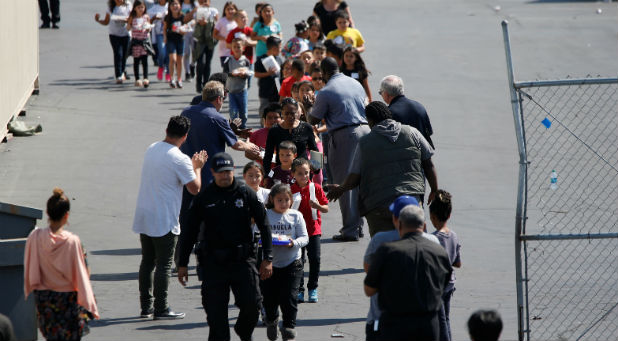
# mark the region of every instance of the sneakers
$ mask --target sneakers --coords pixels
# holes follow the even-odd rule
[[[181,88],[183,87],[183,83],[182,80],[177,80],[176,82],[176,86],[177,88]]]
[[[165,312],[161,313],[155,313],[154,316],[154,320],[169,320],[182,319],[185,317],[185,313],[178,312],[174,312],[170,309],[168,308]]]
[[[310,289],[309,292],[308,302],[311,303],[317,303],[318,301],[318,294],[317,289]]]
[[[122,84],[124,80],[122,76],[121,77],[117,77],[116,80],[116,84]]]
[[[60,28],[58,24],[56,23],[52,23],[52,28],[55,29],[59,29]]]
[[[277,340],[278,336],[278,332],[277,328],[278,324],[278,319],[276,319],[272,322],[267,322],[266,325],[266,331],[268,340],[273,341]]]
[[[305,299],[304,301],[304,293],[303,291],[299,291],[298,293],[297,300],[298,303],[304,303]]]
[[[172,88],[176,88],[176,84],[175,82],[170,80],[169,82],[169,86]]]
[[[171,77],[169,73],[167,74],[166,74],[165,78],[166,82],[170,82],[171,81]]]
[[[140,318],[152,318],[154,313],[154,309],[152,308],[151,308],[147,310],[142,310],[140,314]]]
[[[163,67],[159,67],[158,70],[157,75],[157,79],[161,81],[163,79],[163,75],[164,69]]]
[[[282,327],[280,330],[281,332],[282,339],[285,341],[290,340],[294,340],[296,336],[296,332],[295,329]]]

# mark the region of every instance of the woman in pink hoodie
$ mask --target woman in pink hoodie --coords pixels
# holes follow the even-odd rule
[[[32,231],[27,240],[25,252],[24,287],[26,298],[32,291],[34,294],[40,331],[47,340],[80,340],[88,331],[87,320],[99,317],[98,311],[89,278],[89,272],[86,265],[84,252],[78,236],[64,229],[69,216],[70,204],[69,200],[60,188],[55,188],[47,203],[47,212],[49,219],[49,226],[45,228],[38,228]]]

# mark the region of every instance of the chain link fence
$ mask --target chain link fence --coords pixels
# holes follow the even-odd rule
[[[520,340],[618,340],[618,78],[589,77],[582,79],[566,79],[550,81],[514,82],[513,77],[507,26],[503,23],[512,103],[520,157],[520,174],[516,228],[516,257]]]

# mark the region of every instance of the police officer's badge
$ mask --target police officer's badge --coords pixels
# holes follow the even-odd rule
[[[242,208],[243,206],[243,200],[241,199],[237,199],[235,202],[236,207],[238,208]]]

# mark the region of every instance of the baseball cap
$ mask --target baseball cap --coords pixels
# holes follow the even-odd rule
[[[220,152],[216,154],[215,154],[212,159],[212,169],[216,172],[227,171],[234,170],[234,163],[232,157],[228,154],[224,152]]]
[[[402,208],[406,206],[411,205],[419,206],[418,200],[415,197],[407,195],[402,195],[397,198],[389,207],[389,209],[397,219]]]

